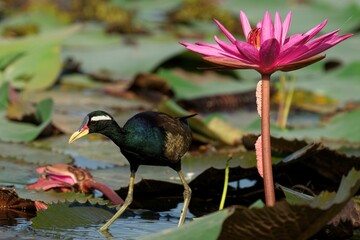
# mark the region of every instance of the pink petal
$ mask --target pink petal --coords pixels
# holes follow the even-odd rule
[[[224,34],[230,41],[230,42],[234,43],[236,40],[234,36],[217,20],[215,18],[214,20]]]
[[[217,38],[217,36],[214,37],[215,40],[218,44],[224,51],[236,56],[240,55],[239,54],[239,53],[235,45],[234,44],[230,44],[221,40]]]
[[[257,49],[252,45],[249,44],[245,42],[237,41],[236,44],[236,46],[242,58],[245,59],[248,63],[253,64],[259,64],[259,53]]]
[[[305,35],[309,36],[309,39],[313,38],[317,33],[321,31],[321,28],[322,30],[327,23],[328,21],[327,19],[323,21],[323,22],[311,29],[307,32],[303,35]]]
[[[49,180],[47,179],[39,178],[36,183],[26,186],[27,189],[43,190],[46,191],[53,188],[64,187],[64,186],[69,187],[70,187],[62,182]]]
[[[253,69],[257,70],[259,66],[255,65],[249,64],[242,62],[242,61],[226,57],[208,57],[204,56],[203,59],[210,62],[222,66],[218,68],[221,69]]]
[[[240,11],[240,19],[242,27],[243,32],[244,34],[244,36],[247,40],[248,34],[249,34],[251,30],[251,26],[248,19],[246,15],[243,11]]]
[[[314,48],[321,44],[325,42],[332,41],[330,40],[335,39],[339,36],[336,34],[340,31],[339,30],[335,30],[331,32],[323,35],[313,40],[307,44],[306,45],[310,48]]]
[[[279,42],[275,39],[270,39],[266,41],[261,45],[259,53],[260,61],[260,67],[267,69],[272,67],[276,61],[279,55],[280,51],[280,46]]]
[[[308,57],[302,57],[303,55],[311,50],[316,48],[320,45],[321,45],[330,40],[337,37],[337,34],[338,30],[334,30],[336,31],[331,32],[320,37],[306,44],[304,44],[304,46],[298,49],[296,50],[298,51],[292,51],[292,52],[288,57],[293,59],[290,61],[298,61]]]
[[[46,169],[46,166],[40,166],[42,167],[38,167],[36,170],[36,171],[38,174],[42,174]]]
[[[297,61],[299,61],[304,59],[309,58],[318,54],[334,46],[352,36],[352,34],[347,34],[340,37],[335,40],[329,41],[331,42],[326,42],[322,44],[315,48],[311,49],[303,55],[294,60]]]
[[[277,64],[282,64],[287,63],[292,61],[292,56],[297,55],[307,50],[307,48],[304,44],[308,41],[308,36],[305,36],[300,34],[296,34],[288,38],[286,41],[291,38],[293,39],[288,41],[285,46],[284,44],[279,55]]]
[[[309,36],[302,34],[295,34],[285,39],[284,44],[282,46],[282,50],[284,50],[295,45],[302,45],[309,41]]]
[[[271,17],[268,11],[265,12],[264,18],[262,22],[261,31],[261,37],[260,39],[261,45],[266,41],[270,39],[274,38],[274,28],[272,22]]]
[[[37,211],[42,210],[46,210],[48,207],[48,205],[40,201],[34,201],[34,204]]]
[[[263,165],[262,142],[262,138],[263,137],[259,136],[255,144],[256,156],[257,162],[257,166],[258,172],[261,177],[263,177]]]
[[[283,24],[282,29],[282,36],[281,45],[283,45],[286,38],[286,36],[290,27],[291,20],[292,16],[292,12],[290,11],[286,17]]]
[[[278,12],[276,12],[274,22],[274,36],[281,45],[282,42],[282,25],[281,18]]]
[[[75,179],[75,181],[72,176],[66,176],[54,175],[50,175],[48,176],[49,180],[51,180],[56,181],[69,184],[69,185],[73,185],[79,182]]]
[[[186,47],[188,49],[192,51],[200,54],[206,56],[216,56],[218,57],[222,56],[221,53],[222,51],[218,46],[207,44],[200,43],[196,45],[191,44],[187,44]],[[218,48],[220,49],[217,49]]]
[[[326,55],[316,55],[316,56],[299,61],[295,62],[291,62],[287,64],[277,64],[274,70],[279,71],[283,71],[285,72],[297,70],[312,64],[321,60],[326,57],[324,56]]]
[[[66,164],[53,164],[55,165],[50,165],[46,167],[45,173],[47,174],[50,179],[54,179],[62,181],[62,179],[70,184],[73,184],[77,182],[77,179],[74,173],[73,173],[69,170],[70,166]]]

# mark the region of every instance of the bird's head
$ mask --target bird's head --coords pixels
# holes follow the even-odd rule
[[[80,138],[88,134],[93,133],[100,133],[114,122],[114,120],[112,116],[111,116],[107,113],[103,111],[95,111],[88,114],[85,117],[80,127],[77,131],[73,133],[69,140],[69,144]]]

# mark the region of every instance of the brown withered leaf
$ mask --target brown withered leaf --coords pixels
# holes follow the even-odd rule
[[[14,189],[5,187],[0,187],[0,225],[16,225],[17,223],[16,218],[25,218],[29,219],[36,216],[36,208],[34,202],[28,199],[24,199],[20,198]]]
[[[35,114],[36,110],[34,105],[31,103],[27,101],[20,100],[9,104],[6,111],[8,119],[13,121],[26,122],[35,124],[39,124]]]

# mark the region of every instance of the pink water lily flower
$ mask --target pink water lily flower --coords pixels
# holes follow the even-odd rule
[[[240,17],[242,28],[246,41],[238,41],[219,21],[215,20],[216,23],[230,42],[223,41],[215,36],[216,44],[202,43],[191,44],[187,43],[180,43],[188,49],[202,55],[205,60],[217,64],[219,69],[253,69],[261,74],[261,79],[257,85],[256,94],[256,100],[258,108],[258,112],[261,118],[261,135],[258,139],[255,145],[256,149],[257,165],[259,174],[263,177],[264,183],[265,200],[267,206],[273,206],[275,203],[274,187],[272,169],[270,135],[270,75],[276,71],[292,71],[309,65],[322,59],[326,56],[319,54],[352,36],[352,34],[338,35],[339,30],[332,31],[319,37],[315,37],[324,27],[328,21],[326,20],[303,34],[297,34],[287,37],[291,21],[292,14],[290,11],[282,23],[279,13],[275,14],[274,23],[268,11],[266,11],[263,19],[259,22],[255,28],[251,28],[249,21],[244,12],[240,11]]]
[[[93,192],[93,190],[97,190],[101,192],[114,204],[123,204],[124,202],[115,192],[106,185],[100,182],[94,180],[92,176],[88,170],[78,167],[66,164],[55,164],[53,165],[42,166],[36,169],[40,176],[36,183],[26,186],[27,189],[42,190],[47,191],[52,189],[57,190],[63,192],[68,192],[72,191],[81,192],[88,194]]]
[[[324,27],[327,23],[327,19],[304,34],[295,34],[289,37],[287,35],[290,25],[292,14],[290,11],[282,23],[279,13],[275,13],[275,18],[273,23],[268,11],[267,10],[262,21],[260,21],[255,28],[251,28],[249,21],[245,13],[241,11],[240,17],[242,28],[246,41],[238,41],[220,22],[215,19],[216,23],[230,42],[223,41],[215,36],[215,40],[217,44],[202,43],[200,42],[195,44],[181,43],[188,49],[203,55],[205,60],[227,68],[242,69],[254,69],[262,74],[271,74],[276,71],[292,71],[306,66],[322,59],[326,55],[317,55],[328,49],[350,37],[353,34],[338,35],[339,29],[316,38],[314,38]]]

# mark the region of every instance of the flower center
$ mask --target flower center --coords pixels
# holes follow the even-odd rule
[[[252,45],[256,48],[259,49],[260,47],[260,42],[261,28],[253,28],[249,33],[247,37],[247,42]]]

